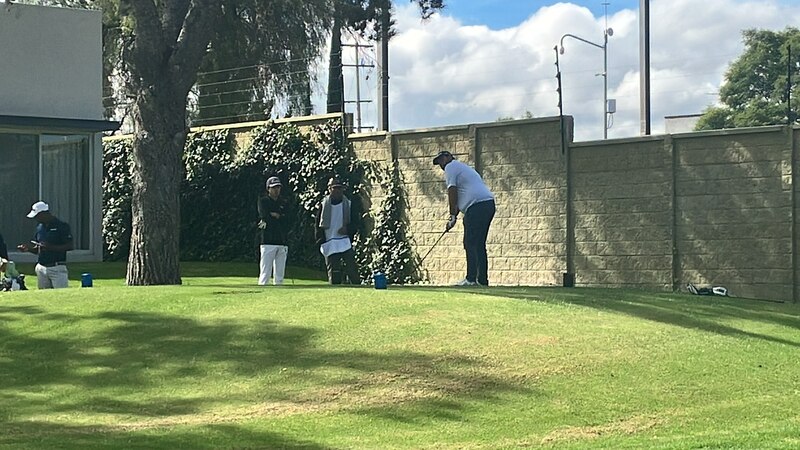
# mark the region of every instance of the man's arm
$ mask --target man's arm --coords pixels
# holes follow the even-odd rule
[[[315,241],[317,246],[321,246],[325,241],[325,230],[320,227],[320,221],[322,214],[323,203],[320,203],[317,208],[316,214],[314,216],[314,229]]]
[[[449,186],[447,192],[448,194],[449,212],[451,216],[457,216],[459,212],[458,205],[458,191],[456,186]]]
[[[266,200],[263,196],[258,199],[257,207],[259,218],[259,219],[264,220],[268,219],[269,213],[268,209],[266,205]]]
[[[458,213],[458,192],[456,186],[449,186],[448,189],[448,198],[449,210],[450,214],[449,219],[445,227],[445,232],[446,232],[453,228],[456,224]]]

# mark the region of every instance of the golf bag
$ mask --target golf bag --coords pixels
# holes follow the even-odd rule
[[[687,291],[694,295],[704,295],[709,296],[713,295],[720,296],[730,296],[729,292],[726,287],[720,286],[714,286],[710,288],[705,287],[699,288],[695,287],[692,283],[687,283]]]

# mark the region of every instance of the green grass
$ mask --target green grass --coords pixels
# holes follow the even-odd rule
[[[796,306],[748,300],[604,289],[391,287],[387,290],[324,286],[318,273],[294,271],[284,287],[257,287],[255,264],[186,264],[183,287],[123,287],[124,266],[111,264],[71,264],[71,277],[76,280],[84,270],[94,273],[95,289],[79,289],[77,280],[68,290],[0,293],[0,448],[222,448],[509,449],[530,447],[565,448],[800,448],[800,317]]]

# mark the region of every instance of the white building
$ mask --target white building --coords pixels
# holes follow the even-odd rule
[[[692,132],[702,116],[702,114],[692,114],[688,115],[683,115],[665,116],[665,133],[672,134]]]
[[[102,16],[100,11],[95,11],[5,3],[0,3],[0,193],[0,231],[16,261],[33,261],[34,255],[13,253],[17,244],[29,242],[34,233],[36,222],[25,217],[31,205],[39,199],[49,203],[54,214],[71,225],[76,249],[69,253],[69,261],[98,261],[102,259],[103,248],[101,222],[102,194],[102,156],[101,131],[116,129],[118,123],[103,120],[102,97]]]

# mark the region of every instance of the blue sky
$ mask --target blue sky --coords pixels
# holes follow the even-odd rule
[[[457,18],[465,25],[485,25],[492,29],[499,29],[517,26],[523,21],[542,7],[558,3],[553,1],[517,0],[448,0],[446,4],[444,14]],[[608,13],[612,14],[622,9],[631,9],[638,10],[639,0],[607,0],[608,6]],[[569,3],[588,8],[597,17],[602,16],[604,11],[603,1],[599,0],[591,1],[570,1]]]
[[[447,8],[427,21],[420,20],[418,8],[407,0],[395,2],[398,34],[389,42],[390,130],[401,130],[491,122],[503,117],[548,117],[558,115],[553,48],[567,32],[594,42],[602,42],[605,25],[603,1],[467,0],[446,0]],[[800,24],[800,0],[651,0],[651,113],[653,133],[664,133],[667,116],[697,115],[718,102],[718,93],[729,64],[741,55],[743,48],[741,31],[750,28],[779,30]],[[560,58],[562,72],[564,113],[575,118],[575,138],[580,141],[600,139],[607,124],[610,139],[640,135],[640,78],[638,14],[639,0],[610,0],[607,25],[615,30],[608,42],[608,89],[603,85],[603,51],[570,38],[565,42],[566,51]],[[361,61],[375,62],[375,69],[363,70],[357,84],[353,70],[345,71],[345,98],[355,100],[357,91],[372,103],[361,105],[365,127],[376,122],[377,60],[373,48],[360,54]],[[606,125],[603,121],[605,94],[616,101],[616,111]],[[346,64],[353,64],[354,56],[347,51],[343,56]],[[347,104],[348,112],[354,112],[354,105]],[[323,76],[327,68],[319,66]]]

